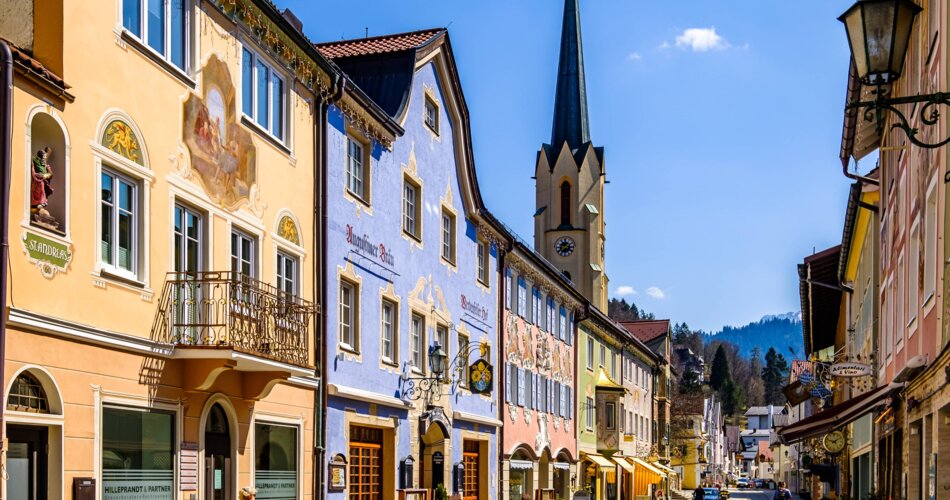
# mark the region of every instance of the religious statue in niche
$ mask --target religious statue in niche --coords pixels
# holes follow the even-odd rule
[[[256,183],[256,150],[250,133],[238,123],[236,108],[236,93],[227,64],[213,54],[202,71],[202,96],[191,94],[184,104],[183,139],[190,152],[191,167],[197,174],[210,198],[223,207],[232,209],[249,200],[252,186]]]
[[[53,171],[50,161],[53,150],[49,147],[45,147],[34,155],[31,162],[31,183],[30,200],[31,222],[35,225],[59,232],[59,223],[49,212],[46,208],[54,191],[51,183],[53,176]]]

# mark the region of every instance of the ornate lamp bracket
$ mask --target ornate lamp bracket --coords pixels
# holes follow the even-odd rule
[[[897,121],[890,127],[903,130],[912,144],[922,148],[933,149],[950,143],[950,136],[936,142],[925,142],[918,137],[920,130],[910,124],[909,120],[896,106],[906,104],[923,104],[915,108],[914,112],[922,124],[928,127],[937,125],[940,117],[940,106],[950,106],[950,93],[939,93],[900,97],[889,97],[889,90],[879,85],[874,92],[875,96],[873,100],[860,101],[856,100],[849,103],[846,108],[856,108],[863,111],[865,121],[875,123],[878,132],[883,132],[886,111],[892,112]],[[950,172],[944,179],[950,183]]]

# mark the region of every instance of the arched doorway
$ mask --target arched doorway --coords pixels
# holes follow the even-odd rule
[[[539,459],[538,476],[538,488],[544,490],[550,489],[552,488],[550,476],[550,471],[551,457],[550,452],[546,447],[541,454]]]
[[[205,461],[205,500],[232,500],[234,496],[232,469],[232,461],[231,426],[227,415],[220,403],[214,403],[210,409],[206,418],[204,433]]]
[[[443,487],[448,495],[452,496],[450,476],[446,471],[449,466],[451,456],[448,449],[449,439],[446,428],[435,422],[429,425],[422,439],[424,450],[422,468],[422,484],[424,488],[429,490],[429,498],[438,498],[435,493],[439,485]]]
[[[555,496],[560,500],[566,500],[570,498],[570,476],[571,458],[564,452],[560,452],[552,465],[553,471],[553,483],[552,487],[555,491]]]
[[[509,461],[509,496],[510,500],[530,500],[534,498],[535,483],[534,478],[534,468],[535,464],[532,456],[527,453],[524,449],[518,449],[511,457]]]
[[[46,371],[38,367],[24,368],[15,376],[6,393],[5,432],[9,442],[6,451],[6,498],[20,500],[41,500],[62,498],[62,431],[62,404],[56,384]]]

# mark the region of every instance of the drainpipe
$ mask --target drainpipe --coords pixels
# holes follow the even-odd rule
[[[0,39],[0,94],[0,143],[0,188],[2,192],[0,196],[0,207],[4,208],[0,216],[0,308],[0,376],[3,380],[5,353],[7,316],[7,302],[9,250],[9,242],[8,238],[9,228],[10,180],[11,173],[12,113],[13,62],[11,50],[5,41]],[[0,451],[4,451],[3,446],[5,437],[3,415],[4,404],[0,404]]]
[[[498,398],[500,402],[498,406],[498,419],[504,423],[505,417],[505,407],[508,403],[507,399],[502,400],[501,391],[506,387],[508,374],[507,365],[504,361],[508,354],[504,352],[505,346],[506,324],[504,320],[505,305],[508,299],[507,294],[508,288],[505,284],[505,263],[506,253],[499,243],[497,247],[497,262],[498,278],[496,282],[499,290],[498,299],[498,344],[497,373],[501,375],[495,377],[498,382]],[[496,447],[498,456],[497,464],[499,468],[497,472],[497,498],[503,498],[504,483],[501,469],[505,453],[504,446],[505,427],[503,424],[498,430]]]

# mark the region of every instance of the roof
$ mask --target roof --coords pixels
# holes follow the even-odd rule
[[[757,452],[760,458],[764,458],[764,461],[773,461],[773,454],[768,441],[758,441],[758,448]]]
[[[332,59],[400,52],[415,49],[424,45],[435,36],[447,30],[444,28],[431,28],[417,31],[364,38],[319,43],[314,46],[326,57]]]
[[[661,336],[669,333],[670,329],[670,320],[664,319],[662,320],[649,320],[621,321],[620,324],[639,340],[645,343],[653,340]]]
[[[879,147],[882,137],[875,122],[864,119],[864,115],[858,107],[845,108],[841,142],[839,157],[843,165],[846,169],[851,157],[858,161]],[[872,101],[876,97],[874,93],[880,89],[886,91],[890,91],[890,84],[879,86],[863,86],[858,77],[856,68],[852,59],[850,59],[848,81],[846,95],[846,104],[857,101]]]
[[[600,368],[595,385],[597,390],[605,390],[626,392],[626,389],[621,385],[616,382],[607,374],[603,368]]]
[[[802,323],[805,354],[809,355],[820,350],[833,345],[839,317],[842,291],[838,279],[838,274],[841,246],[839,245],[805,258],[802,264],[798,265],[800,284],[800,294],[802,305]]]
[[[555,101],[555,108],[551,144],[558,148],[566,141],[572,149],[579,149],[582,145],[590,142],[585,76],[578,0],[565,0]]]
[[[745,412],[744,416],[754,416],[769,415],[769,406],[752,406]]]
[[[61,92],[63,96],[71,101],[73,97],[66,90],[72,87],[67,84],[61,76],[51,70],[27,51],[5,38],[0,37],[9,47],[12,55],[15,67],[22,73],[35,77],[48,85],[51,85]]]

